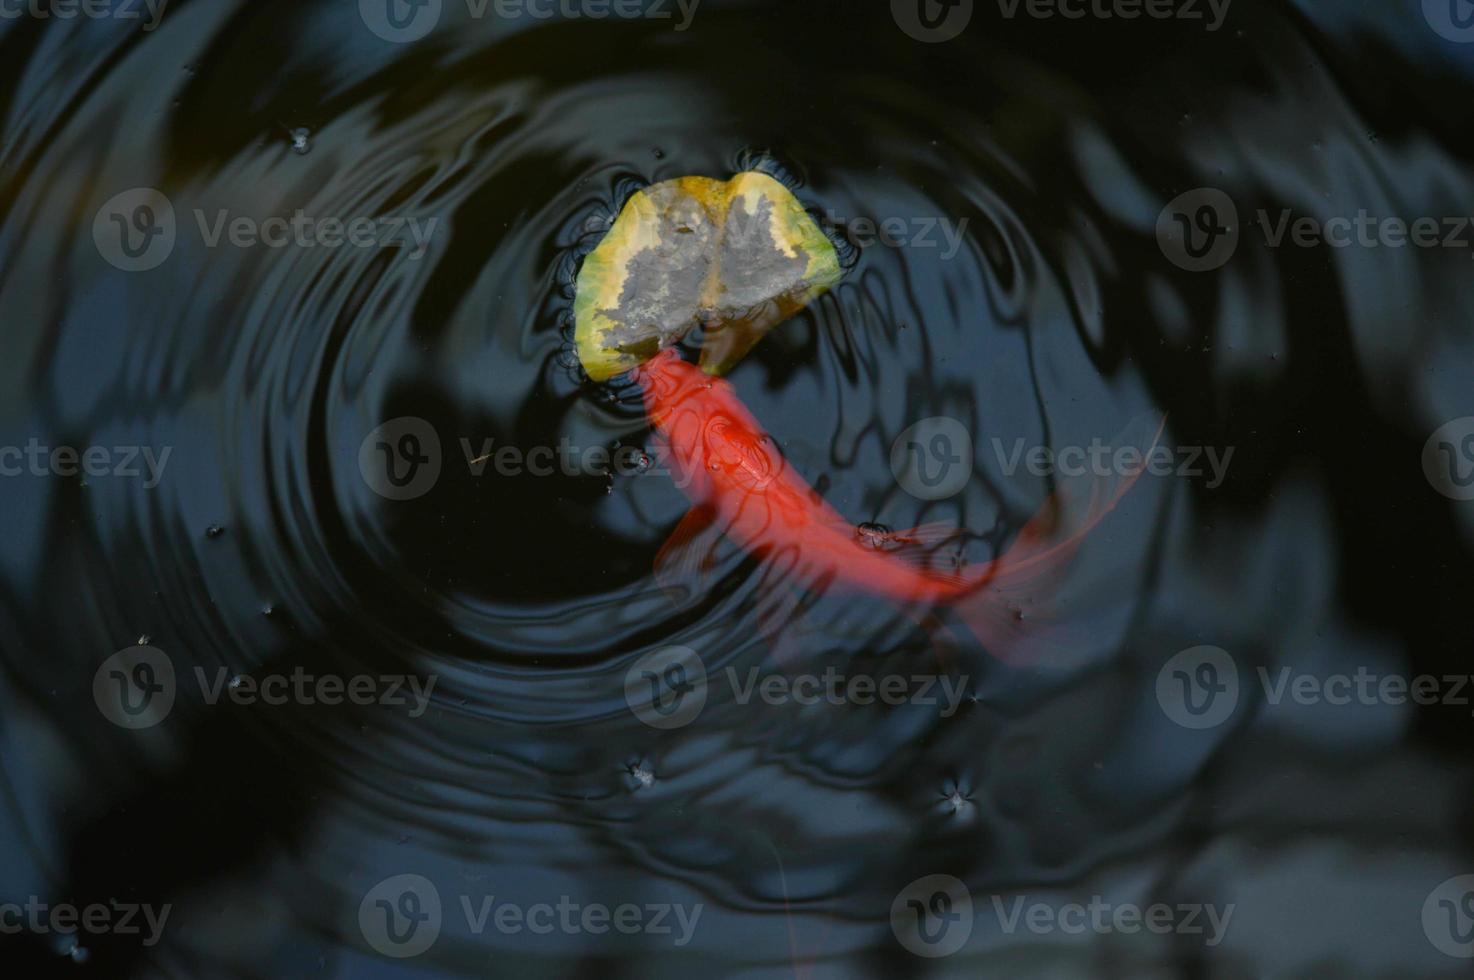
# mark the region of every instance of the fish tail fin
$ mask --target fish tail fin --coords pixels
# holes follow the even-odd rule
[[[1108,603],[1105,610],[1088,610],[1059,597],[1059,584],[1085,539],[1119,503],[1140,476],[1165,427],[1165,417],[1144,416],[1132,422],[1113,442],[1112,459],[1121,458],[1114,450],[1136,448],[1142,464],[1105,475],[1094,473],[1062,482],[1020,532],[1012,547],[976,574],[977,585],[952,604],[954,612],[996,658],[1012,663],[1072,660],[1123,625],[1130,611],[1128,602]]]

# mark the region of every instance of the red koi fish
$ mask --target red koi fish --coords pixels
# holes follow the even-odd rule
[[[838,588],[881,595],[906,606],[951,607],[996,657],[1017,651],[1029,632],[1031,613],[1086,534],[1115,506],[1138,474],[1094,484],[1081,517],[1066,530],[1061,498],[1053,496],[1019,534],[1011,549],[995,560],[961,569],[938,552],[959,534],[955,528],[930,525],[908,531],[886,532],[851,525],[793,469],[726,381],[709,376],[668,348],[634,370],[650,421],[667,448],[676,475],[694,505],[656,557],[656,577],[667,589],[682,589],[711,569],[717,544],[724,537],[768,563],[768,572],[816,593]],[[799,606],[790,589],[763,589],[758,612],[760,624],[771,643],[782,638],[783,628]]]

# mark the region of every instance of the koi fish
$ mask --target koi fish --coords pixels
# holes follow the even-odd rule
[[[711,571],[717,546],[724,537],[765,562],[765,587],[782,579],[817,593],[840,589],[883,596],[906,607],[950,607],[996,657],[1016,654],[1035,629],[1030,619],[1087,533],[1117,504],[1141,470],[1111,480],[1097,479],[1075,521],[1067,521],[1069,507],[1057,492],[1023,528],[1008,551],[992,561],[962,568],[939,553],[960,535],[952,526],[930,525],[896,533],[854,526],[832,508],[789,463],[726,381],[706,374],[669,347],[632,371],[641,388],[649,420],[666,447],[671,464],[693,506],[659,552],[655,565],[656,580],[669,590],[682,590]],[[759,588],[758,622],[781,661],[785,626],[800,606],[792,589]]]

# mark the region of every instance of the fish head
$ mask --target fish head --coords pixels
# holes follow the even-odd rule
[[[719,393],[714,391],[717,381],[683,359],[676,348],[666,348],[636,367],[632,373],[642,388],[647,415],[653,427],[660,433],[670,457],[679,473],[687,475],[706,473],[706,447],[703,435]]]
[[[714,475],[721,476],[727,485],[750,491],[763,490],[776,477],[781,461],[770,438],[761,430],[728,412],[717,410],[706,416],[702,436],[702,443],[707,469]]]
[[[682,359],[677,349],[671,348],[660,352],[636,370],[636,376],[644,389],[647,412],[653,424],[664,434],[675,464],[685,471],[698,471],[710,478],[715,477],[730,488],[761,489],[771,481],[782,461],[769,437],[741,405],[728,382],[706,374],[700,368]]]

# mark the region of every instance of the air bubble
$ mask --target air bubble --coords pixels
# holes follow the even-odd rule
[[[655,776],[652,769],[643,761],[631,764],[627,768],[627,773],[637,788],[649,788],[655,783]]]

